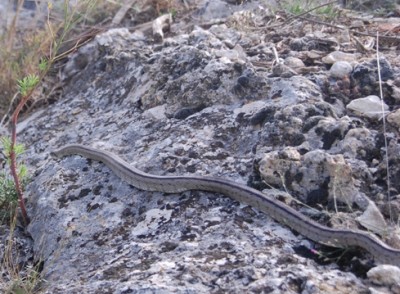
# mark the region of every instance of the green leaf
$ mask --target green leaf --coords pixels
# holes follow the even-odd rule
[[[23,154],[25,151],[24,145],[22,144],[16,144],[14,147],[14,151],[17,156]]]
[[[46,71],[48,67],[48,60],[46,58],[42,58],[40,61],[39,66],[39,70],[42,72]]]
[[[20,165],[19,168],[18,174],[21,179],[24,180],[22,179],[26,178],[27,174],[27,170],[28,170],[26,166],[27,165]]]
[[[26,96],[38,83],[39,82],[39,78],[38,76],[34,74],[30,74],[22,79],[17,81],[19,90],[22,96]]]
[[[0,140],[3,147],[5,151],[6,156],[9,156],[11,149],[11,139],[8,137],[1,137],[1,139]]]

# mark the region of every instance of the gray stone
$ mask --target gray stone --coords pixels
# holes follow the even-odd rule
[[[343,156],[339,155],[332,156],[321,151],[311,151],[302,156],[299,153],[295,148],[287,148],[281,151],[274,151],[266,154],[260,162],[260,174],[268,185],[277,186],[287,189],[288,185],[296,194],[303,195],[307,195],[307,197],[300,199],[308,205],[313,205],[316,200],[319,203],[323,203],[329,200],[345,203],[350,207],[359,195],[358,189],[355,186],[352,175],[350,165],[345,162]],[[296,175],[303,175],[297,178]],[[286,181],[290,178],[290,182]],[[324,184],[328,181],[328,185]]]
[[[165,120],[166,118],[165,112],[166,108],[166,105],[160,105],[146,110],[143,114],[144,117],[150,118],[156,120]]]
[[[400,129],[400,109],[398,109],[388,114],[387,119],[388,122],[395,127],[399,129]]]
[[[352,70],[352,67],[350,63],[345,61],[336,61],[332,66],[330,70],[330,76],[341,79],[347,77],[348,77]]]
[[[284,64],[290,67],[295,69],[296,68],[300,68],[305,66],[302,60],[298,58],[294,57],[288,57],[284,60]]]
[[[367,274],[368,276],[375,284],[389,286],[394,286],[396,290],[397,291],[393,291],[393,293],[397,292],[400,288],[400,270],[398,267],[394,267],[389,265],[381,265],[370,270]]]
[[[356,218],[357,221],[364,227],[370,231],[382,236],[387,232],[387,225],[382,214],[377,207],[372,201],[369,201],[369,204],[367,208],[363,213],[363,214]]]
[[[336,62],[340,61],[353,62],[357,60],[357,54],[344,53],[344,52],[339,51],[335,51],[328,54],[328,55],[322,58],[322,62],[326,63],[327,64],[333,64]]]
[[[385,116],[389,108],[378,96],[371,95],[366,97],[352,100],[346,107],[347,109],[352,111],[356,114],[362,116],[367,117],[371,119],[378,120]]]

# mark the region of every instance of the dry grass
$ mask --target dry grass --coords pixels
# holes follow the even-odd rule
[[[91,26],[98,24],[111,17],[113,12],[118,9],[121,1],[99,0],[89,0],[79,1],[79,5],[70,7],[69,13],[74,15],[79,21],[72,20],[71,27],[66,28],[65,9],[64,5],[53,5],[50,10],[46,11],[46,6],[43,8],[43,0],[41,6],[42,10],[33,17],[29,27],[21,25],[19,21],[22,13],[22,0],[18,0],[17,8],[14,12],[10,3],[9,6],[8,18],[2,18],[0,25],[5,29],[0,35],[0,117],[3,117],[8,110],[13,98],[17,92],[17,80],[21,79],[29,74],[37,73],[39,63],[42,58],[48,58],[54,54],[54,39],[58,39],[63,34],[64,42],[69,40],[71,44],[75,44],[76,36],[86,31],[90,30]],[[64,36],[63,33],[66,29],[69,33]],[[75,47],[72,45],[69,48]]]
[[[16,107],[10,104],[17,103],[18,99],[13,99],[17,92],[17,81],[30,74],[38,72],[38,64],[43,57],[48,58],[54,54],[54,39],[62,36],[63,42],[56,50],[61,54],[60,58],[65,57],[71,51],[75,50],[78,43],[87,37],[91,37],[102,28],[111,23],[112,19],[119,9],[127,3],[132,3],[128,14],[136,14],[136,19],[131,25],[135,25],[142,20],[138,13],[144,12],[145,18],[168,12],[175,12],[185,6],[177,0],[137,0],[133,1],[123,0],[54,0],[48,2],[55,2],[50,10],[46,9],[48,1],[40,1],[37,5],[41,8],[40,12],[35,14],[28,26],[23,26],[19,20],[23,11],[23,0],[16,0],[18,6],[14,12],[12,3],[15,1],[9,0],[7,17],[0,19],[0,27],[5,28],[0,34],[0,121],[8,121],[1,118]],[[69,15],[75,14],[79,21],[71,20],[71,27],[66,27],[65,10],[67,6]],[[54,71],[49,74],[57,75],[57,71]],[[44,97],[33,97],[42,100]],[[51,90],[51,84],[46,86]],[[62,35],[67,30],[68,34]],[[40,94],[46,96],[46,92]]]
[[[21,268],[18,262],[19,258],[19,252],[16,245],[14,232],[16,228],[17,220],[16,214],[15,214],[10,223],[10,232],[6,240],[5,248],[0,266],[0,292],[10,294],[31,294],[35,293],[39,290],[41,281],[39,267],[27,266],[25,268]]]

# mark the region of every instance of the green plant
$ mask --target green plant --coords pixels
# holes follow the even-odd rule
[[[25,265],[22,268],[18,261],[18,250],[14,240],[14,231],[17,221],[18,206],[25,224],[29,222],[25,207],[23,194],[28,178],[27,168],[21,161],[21,155],[24,151],[23,145],[17,143],[17,135],[16,130],[19,115],[29,101],[34,99],[42,86],[44,78],[53,72],[54,64],[79,47],[82,42],[78,38],[74,40],[71,36],[72,32],[76,34],[87,29],[86,23],[91,16],[90,11],[95,8],[100,9],[95,5],[99,1],[105,3],[109,1],[97,0],[87,0],[77,1],[75,5],[69,5],[70,0],[63,0],[60,7],[52,6],[49,0],[47,19],[45,27],[31,28],[25,31],[18,28],[18,16],[23,0],[17,0],[17,11],[9,28],[0,38],[0,42],[4,42],[5,46],[0,46],[0,93],[1,105],[6,105],[10,101],[16,101],[15,105],[10,106],[10,110],[11,137],[1,139],[6,157],[6,168],[0,175],[0,220],[10,222],[10,232],[5,244],[5,251],[0,253],[1,258],[0,265],[0,293],[36,293],[38,284],[42,281],[39,268]],[[67,40],[71,45],[65,50],[59,50]],[[16,98],[6,101],[5,96]],[[84,24],[81,28],[77,28],[80,24]]]
[[[23,197],[23,189],[17,166],[17,161],[16,159],[18,150],[18,146],[16,143],[17,128],[18,115],[29,99],[39,83],[40,79],[37,75],[31,74],[22,79],[18,81],[19,92],[22,96],[22,97],[13,114],[12,119],[12,130],[10,143],[6,154],[10,161],[9,165],[10,167],[10,171],[14,181],[15,187],[18,197],[18,201],[19,205],[25,225],[29,224],[29,218],[26,211],[25,204]]]
[[[330,4],[330,5],[325,6],[318,9],[316,11],[317,14],[325,17],[331,19],[337,17],[338,13],[336,7],[335,9],[334,5]]]
[[[295,15],[297,15],[303,13],[305,11],[304,6],[300,1],[294,1],[290,4],[286,4],[284,7],[291,13]]]
[[[41,58],[35,73],[31,73],[22,78],[17,81],[18,87],[18,91],[21,97],[11,117],[11,141],[8,156],[10,159],[10,172],[13,178],[18,198],[18,202],[25,225],[27,225],[30,221],[26,211],[24,199],[23,190],[18,172],[16,158],[16,140],[17,138],[16,129],[18,121],[18,117],[21,111],[32,97],[35,90],[39,87],[41,82],[47,74],[54,63],[65,55],[68,51],[63,53],[61,57],[58,52],[68,34],[71,30],[84,16],[84,14],[78,12],[79,5],[71,8],[68,0],[63,1],[64,21],[61,26],[53,26],[50,21],[50,13],[52,6],[49,1],[48,8],[49,11],[47,24],[50,35],[50,45],[48,50],[48,54],[46,58]],[[87,0],[80,3],[85,5],[86,11],[94,7],[96,0]]]
[[[2,171],[0,174],[0,216],[2,220],[7,220],[11,219],[14,215],[15,209],[18,204],[18,195],[16,191],[15,186],[14,180],[10,178],[9,173]],[[9,155],[11,150],[11,141],[8,137],[4,137],[0,139],[6,157],[6,165],[8,166],[12,163]],[[23,186],[25,185],[28,179],[27,170],[26,166],[23,164],[18,164],[17,169],[18,176],[21,180]],[[24,146],[21,144],[17,144],[14,149],[16,157],[24,153]]]
[[[18,91],[17,81],[33,73],[37,73],[38,69],[38,65],[45,56],[51,68],[51,59],[57,55],[57,60],[64,57],[72,51],[76,49],[78,45],[86,40],[79,40],[81,32],[89,32],[93,29],[87,26],[104,21],[118,4],[117,3],[111,4],[109,0],[90,0],[72,1],[68,0],[60,1],[38,1],[38,3],[48,2],[47,22],[45,15],[40,18],[45,22],[34,21],[31,26],[27,27],[20,26],[23,0],[15,0],[17,3],[15,14],[11,11],[3,17],[0,17],[0,26],[5,29],[0,31],[0,116],[9,115],[1,120],[7,122],[11,116],[8,107],[10,103],[14,103],[17,99],[11,99]],[[67,41],[69,46],[63,46]],[[13,110],[17,105],[12,105]],[[60,50],[61,46],[65,47]]]
[[[305,15],[314,11],[319,15],[325,16],[329,18],[336,17],[337,12],[334,6],[337,1],[331,1],[326,3],[320,4],[320,1],[302,0],[296,0],[294,1],[286,1],[282,4],[283,8],[292,14],[296,16],[301,16]]]

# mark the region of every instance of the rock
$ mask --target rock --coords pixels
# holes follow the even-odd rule
[[[26,189],[29,196],[28,212],[32,219],[27,229],[33,240],[25,260],[43,261],[42,293],[216,292],[243,292],[362,293],[380,288],[361,278],[365,272],[344,271],[332,259],[329,264],[320,264],[314,249],[298,250],[298,245],[308,244],[309,249],[315,244],[247,204],[218,194],[197,190],[173,194],[143,191],[127,184],[102,163],[73,155],[58,159],[51,156],[51,151],[67,144],[80,143],[110,151],[142,171],[156,175],[180,176],[186,175],[222,178],[251,186],[288,205],[301,201],[315,207],[301,210],[317,219],[332,223],[339,219],[351,220],[368,206],[368,197],[378,202],[387,194],[385,148],[381,124],[370,122],[366,117],[346,117],[344,97],[361,97],[354,94],[365,81],[353,71],[342,97],[330,87],[333,80],[320,58],[340,46],[335,35],[331,40],[322,33],[304,36],[296,33],[300,26],[293,26],[293,31],[269,30],[267,23],[277,18],[261,2],[254,0],[231,4],[226,1],[204,1],[189,18],[179,19],[179,13],[162,43],[152,43],[151,32],[117,29],[106,31],[77,51],[64,70],[63,94],[33,119],[27,121],[18,134],[18,140],[26,144],[25,162],[34,173]],[[317,70],[306,72],[299,68],[283,71],[278,77],[272,77],[274,56],[271,45],[287,63],[294,56]],[[398,130],[392,126],[387,134],[391,178],[396,178],[400,170]],[[372,61],[368,60],[361,66],[356,59],[357,74],[367,70],[367,80],[372,81],[376,74]],[[362,259],[370,260],[369,255],[360,251],[361,257],[353,256],[343,262],[345,268],[352,269]],[[400,183],[392,181],[391,195],[399,194]],[[314,52],[290,50],[290,46],[297,50],[314,48]],[[254,9],[231,15],[248,7]],[[301,65],[298,59],[290,66]],[[356,211],[348,213],[348,205]]]
[[[238,3],[236,0],[232,1],[234,3],[226,3],[230,1],[214,0],[216,1],[204,1],[197,9],[194,14],[195,17],[200,19],[203,21],[207,21],[224,18],[230,17],[236,11],[240,12],[241,11],[247,11],[253,8],[257,7],[257,3],[247,2],[242,2]],[[241,4],[239,5],[228,5],[230,4]]]
[[[272,186],[277,186],[289,189],[300,195],[307,195],[302,201],[309,205],[316,203],[327,203],[329,199],[333,201],[339,201],[347,204],[350,208],[359,196],[358,190],[355,186],[350,166],[345,162],[343,156],[339,155],[332,156],[321,151],[311,151],[301,156],[297,149],[292,147],[288,147],[281,151],[275,151],[267,153],[262,159],[259,164],[260,168],[260,173],[266,183]]]
[[[393,219],[399,219],[400,215],[400,195],[395,195],[397,196],[392,197],[393,199],[389,201],[386,201],[386,199],[387,195],[382,195],[383,201],[383,202],[380,206],[380,208],[385,216],[392,216]]]
[[[370,231],[382,236],[386,233],[387,229],[387,225],[382,215],[375,204],[369,200],[369,204],[367,208],[363,213],[363,214],[355,219],[364,227]]]
[[[297,72],[290,67],[284,64],[282,64],[280,63],[273,67],[273,71],[272,72],[271,77],[276,77],[289,78],[293,76],[297,75]]]
[[[234,112],[237,115],[241,114],[242,115],[249,117],[253,116],[254,114],[258,112],[265,107],[266,103],[262,101],[253,101],[255,102],[251,102],[240,107],[235,109]]]
[[[200,111],[206,107],[203,105],[197,105],[199,106],[189,107],[185,107],[178,110],[174,113],[173,117],[177,119],[185,119],[190,116]]]
[[[345,61],[336,61],[332,66],[330,70],[330,74],[332,77],[341,79],[346,77],[351,73],[352,69],[352,67],[350,63]]]
[[[392,225],[391,225],[385,233],[385,242],[394,248],[400,248],[400,230],[396,224]],[[398,202],[395,203],[398,204]],[[394,214],[395,216],[395,213]]]
[[[82,47],[76,52],[72,54],[69,59],[65,66],[65,68],[61,76],[61,80],[64,81],[68,80],[84,69],[88,64],[93,62],[98,56],[98,48],[96,43],[91,43],[90,45]]]
[[[368,271],[367,275],[370,280],[374,283],[378,285],[384,285],[390,287],[394,286],[398,289],[400,289],[400,270],[398,267],[387,265],[380,265]]]
[[[296,76],[286,79],[279,79],[272,83],[270,91],[267,96],[276,104],[283,107],[290,106],[312,100],[315,101],[321,101],[322,97],[318,90],[318,86],[305,78],[300,76]]]
[[[357,60],[357,55],[355,54],[346,53],[339,51],[335,51],[328,54],[328,55],[322,58],[322,62],[323,62],[326,64],[333,64],[336,62],[340,61],[353,62]]]
[[[238,31],[232,28],[228,28],[226,24],[222,24],[220,25],[215,25],[211,27],[209,31],[213,34],[226,45],[229,49],[233,49],[237,43],[241,40],[241,36]]]
[[[360,194],[361,194],[356,186],[356,182],[354,179],[352,171],[350,164],[347,163],[342,155],[340,154],[333,156],[326,156],[326,169],[328,173],[329,177],[329,182],[328,186],[329,192],[329,196],[336,208],[338,202],[344,203],[350,209],[356,201],[360,198]]]
[[[169,14],[165,14],[160,16],[154,20],[152,25],[153,35],[154,39],[158,42],[162,41],[164,37],[164,31],[170,31],[170,29],[172,22],[172,16],[169,12]]]
[[[289,45],[292,50],[297,51],[306,51],[315,50],[321,48],[321,47],[325,49],[330,51],[333,50],[337,50],[339,46],[338,42],[333,38],[328,38],[324,36],[320,37],[316,36],[312,34],[309,34],[305,36],[300,38],[292,38]]]
[[[350,128],[346,134],[344,138],[340,143],[339,148],[344,155],[353,157],[358,154],[362,156],[368,156],[366,153],[375,147],[374,145],[375,137],[373,133],[369,129],[365,128],[351,128],[351,122],[349,122],[348,127]]]
[[[280,152],[276,151],[271,152],[267,154],[263,158],[260,163],[260,173],[263,178],[267,184],[277,186],[283,186],[287,183],[285,183],[284,175],[288,173],[294,164],[295,165],[299,166],[301,157],[299,152],[294,148],[288,148]]]
[[[385,116],[390,107],[383,102],[382,102],[378,96],[371,95],[366,97],[352,100],[346,107],[349,110],[353,111],[357,115],[366,117],[374,120],[378,120]],[[382,107],[384,112],[382,114]]]
[[[298,58],[294,57],[288,57],[284,60],[284,64],[289,67],[294,69],[298,68],[305,67],[305,66],[302,60]]]
[[[376,59],[371,59],[355,65],[353,70],[351,74],[351,78],[353,82],[353,86],[356,90],[358,96],[362,96],[377,95],[380,93],[380,84],[378,76],[378,68]],[[392,88],[387,82],[394,78],[395,72],[392,67],[389,61],[385,58],[379,58],[380,68],[380,74],[382,82],[382,89],[385,97],[391,95]]]
[[[155,120],[159,120],[161,121],[166,119],[165,110],[166,112],[166,105],[160,105],[146,110],[143,114],[144,117],[150,118]]]
[[[388,123],[397,128],[400,129],[400,109],[398,109],[388,114],[386,120],[387,118]]]

